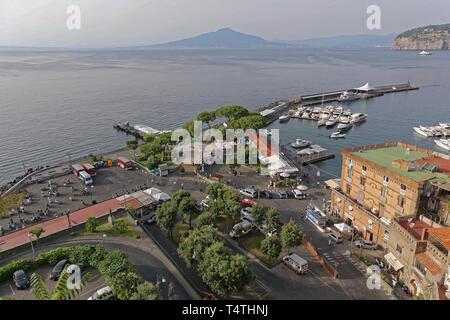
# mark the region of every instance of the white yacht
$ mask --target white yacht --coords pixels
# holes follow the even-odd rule
[[[432,55],[432,53],[424,50],[419,53],[417,54],[423,56]]]
[[[329,119],[329,120],[325,122],[326,127],[329,128],[335,125],[336,124],[336,120],[332,119]]]
[[[338,131],[333,133],[330,136],[330,138],[344,138],[346,134],[341,133],[341,132]]]
[[[337,127],[340,132],[346,131],[349,130],[353,127],[353,124],[351,123],[342,123],[337,126]]]
[[[352,114],[350,122],[355,123],[359,123],[365,121],[367,118],[367,114],[361,113],[355,113],[353,114]]]
[[[344,91],[339,97],[337,100],[340,102],[346,102],[360,99],[362,95],[363,94],[357,93],[356,93],[348,91]]]
[[[450,151],[450,139],[437,139],[433,141],[437,144],[436,145],[448,151]]]
[[[323,119],[321,121],[320,119],[317,123],[318,128],[319,127],[325,125],[327,120]]]
[[[422,127],[423,128],[417,127],[413,127],[414,131],[419,134],[426,137],[433,137],[433,133],[432,131]]]
[[[450,129],[450,123],[439,123],[439,126],[445,129]]]
[[[279,117],[279,121],[282,122],[288,121],[290,118],[288,115],[283,115]]]
[[[310,146],[312,142],[307,140],[300,139],[296,139],[296,141],[292,143],[291,142],[291,147],[296,148],[305,148]]]

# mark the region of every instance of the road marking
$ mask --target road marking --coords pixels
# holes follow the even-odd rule
[[[15,291],[11,285],[9,285],[10,288],[13,295],[15,295]]]

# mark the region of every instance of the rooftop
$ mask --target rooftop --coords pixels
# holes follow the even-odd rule
[[[426,150],[406,145],[402,143],[387,143],[387,144],[368,146],[360,148],[353,148],[349,150],[352,155],[359,157],[406,178],[418,182],[426,180],[438,183],[445,183],[450,182],[449,172],[450,164],[450,160],[433,156],[431,151]],[[416,165],[416,169],[407,170],[398,166],[410,163],[410,165]],[[437,171],[429,170],[434,166],[438,167]],[[425,168],[421,167],[426,163],[431,164]],[[395,161],[399,164],[394,165]]]
[[[432,275],[437,275],[441,273],[443,271],[439,264],[434,261],[428,254],[424,252],[425,253],[416,254],[415,256],[416,260],[420,262],[426,269],[432,273]]]
[[[445,247],[447,251],[450,251],[450,227],[445,227],[441,228],[431,228],[426,231],[433,237],[428,237],[430,238],[428,239],[432,238],[438,241],[441,246]]]
[[[399,224],[412,235],[414,236],[416,240],[420,240],[422,239],[423,229],[427,229],[432,227],[428,224],[418,219],[413,219],[409,221],[407,220],[403,220],[399,221]]]

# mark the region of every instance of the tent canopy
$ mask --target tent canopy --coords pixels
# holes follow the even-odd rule
[[[394,268],[395,271],[397,271],[402,268],[403,268],[403,266],[399,260],[390,252],[389,253],[384,256],[384,257],[392,268]]]
[[[375,88],[370,86],[369,82],[368,84],[367,82],[366,84],[358,88],[354,88],[354,90],[362,91],[366,91],[366,92],[375,90]]]

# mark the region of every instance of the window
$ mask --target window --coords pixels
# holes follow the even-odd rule
[[[385,229],[384,238],[385,240],[389,240],[389,232],[386,230]]]
[[[401,190],[407,191],[406,190],[406,185],[402,184],[401,185]]]
[[[387,198],[388,188],[386,187],[382,187],[381,192],[381,196],[386,199]]]
[[[426,270],[424,266],[418,261],[416,259],[415,266],[423,275],[426,275]]]
[[[362,170],[365,171],[367,171],[367,167],[366,166],[362,166]]]
[[[389,177],[385,176],[384,177],[384,182],[388,183],[387,182],[389,181]]]
[[[397,243],[396,251],[400,253],[401,255],[402,251],[402,247],[398,244]]]
[[[351,191],[351,187],[348,183],[346,189],[347,194],[349,194],[350,196]]]
[[[350,167],[348,170],[348,177],[351,178],[352,178],[352,170]]]
[[[401,196],[399,196],[398,199],[398,206],[402,208],[404,208],[405,202],[405,198]]]
[[[365,177],[361,177],[360,182],[361,185],[364,186],[366,181],[366,178]]]
[[[362,205],[364,204],[364,192],[359,192],[358,195],[357,202]]]

